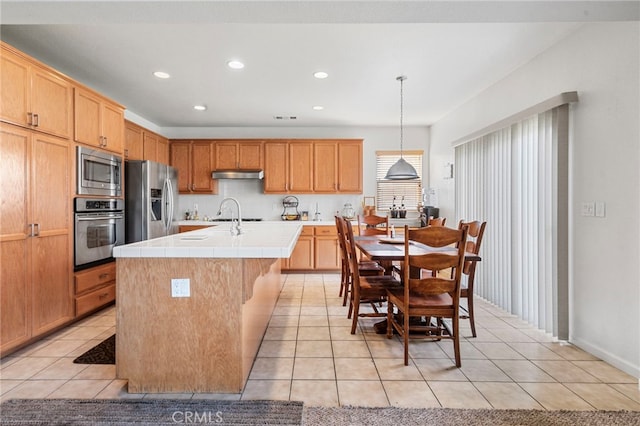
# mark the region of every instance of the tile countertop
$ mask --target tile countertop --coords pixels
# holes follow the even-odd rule
[[[116,258],[133,257],[160,258],[164,257],[169,258],[179,257],[186,258],[289,258],[302,230],[302,222],[267,221],[261,222],[243,222],[243,234],[236,236],[232,236],[227,226],[218,226],[229,222],[203,222],[201,224],[212,225],[212,227],[115,247],[112,254]],[[191,225],[197,225],[200,221],[184,221]]]
[[[264,220],[260,221],[243,221],[243,227],[247,227],[252,224],[258,223],[277,224],[296,224],[306,226],[335,226],[335,220],[307,221],[300,221],[298,220],[294,221],[272,220]],[[230,221],[216,221],[188,220],[182,220],[178,222],[179,226],[223,226],[225,225],[230,226]]]

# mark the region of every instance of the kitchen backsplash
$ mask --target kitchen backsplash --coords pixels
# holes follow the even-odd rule
[[[233,197],[239,201],[242,211],[242,216],[246,218],[261,218],[265,220],[280,220],[283,209],[282,200],[288,195],[282,194],[275,195],[263,193],[263,180],[220,180],[218,184],[218,195],[179,195],[179,210],[182,220],[188,210],[192,212],[197,204],[199,218],[215,216],[223,199],[227,197]],[[337,211],[342,212],[345,203],[351,203],[358,214],[362,214],[362,205],[363,195],[357,194],[292,194],[299,200],[298,212],[308,211],[309,221],[313,219],[317,204],[321,220],[331,220]],[[223,217],[230,217],[232,211],[235,216],[235,208],[232,203],[226,203],[223,212]]]

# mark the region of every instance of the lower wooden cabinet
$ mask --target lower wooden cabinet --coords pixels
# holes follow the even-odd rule
[[[326,225],[322,226],[303,226],[303,230],[299,239],[290,258],[283,262],[282,270],[298,270],[302,271],[321,270],[340,270],[340,254],[336,226]]]
[[[76,317],[81,316],[102,307],[107,304],[115,300],[116,284],[116,262],[98,266],[93,268],[75,273],[75,303]]]

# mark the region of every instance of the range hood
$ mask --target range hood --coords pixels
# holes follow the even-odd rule
[[[212,179],[264,179],[264,170],[218,170],[212,172]]]

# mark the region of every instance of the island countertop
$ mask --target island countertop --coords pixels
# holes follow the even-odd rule
[[[231,235],[229,222],[222,222],[212,223],[210,227],[197,230],[115,247],[112,254],[116,258],[133,258],[137,257],[154,258],[289,258],[294,248],[302,229],[302,222],[281,222],[270,221],[266,222],[242,222],[243,234],[235,236]]]

